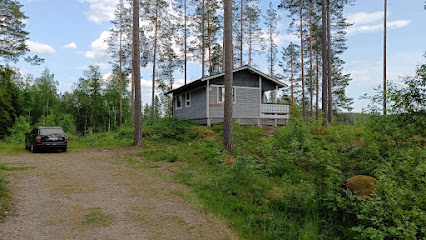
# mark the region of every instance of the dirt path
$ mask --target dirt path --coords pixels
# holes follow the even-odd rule
[[[13,195],[14,209],[4,222],[0,224],[0,239],[4,240],[21,239],[27,240],[32,239],[134,239],[235,239],[233,235],[227,227],[198,210],[193,209],[190,205],[177,196],[176,192],[181,191],[184,187],[173,184],[147,171],[137,171],[120,163],[120,159],[135,155],[129,150],[120,150],[107,152],[94,150],[76,152],[58,153],[42,153],[36,154],[26,153],[16,156],[0,156],[0,163],[5,163],[11,166],[35,167],[25,170],[12,172],[10,187]]]

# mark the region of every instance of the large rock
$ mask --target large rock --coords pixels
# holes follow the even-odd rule
[[[374,191],[378,183],[378,180],[373,177],[368,176],[364,175],[359,175],[348,179],[345,184],[345,187],[350,190],[351,190],[353,194],[364,197],[371,196],[371,195]]]

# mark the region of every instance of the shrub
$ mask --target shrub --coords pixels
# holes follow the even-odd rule
[[[186,140],[186,141],[194,139],[198,137],[199,133],[193,129],[194,124],[188,120],[180,120],[172,118],[164,118],[155,123],[151,125],[146,125],[143,132],[144,136],[148,136],[154,139],[165,139],[182,140]]]
[[[25,138],[25,134],[30,132],[31,130],[30,125],[26,118],[24,116],[20,116],[16,121],[14,125],[10,130],[9,128],[10,136],[6,138],[6,141],[10,143],[17,144],[24,144]]]

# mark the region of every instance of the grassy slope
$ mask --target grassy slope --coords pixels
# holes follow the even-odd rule
[[[401,165],[408,169],[402,169],[413,174],[411,182],[420,181],[426,167],[417,161],[425,156],[423,137],[415,136],[405,139],[405,144],[401,149],[385,134],[371,132],[367,125],[347,126],[339,125],[323,128],[317,124],[307,125],[297,120],[287,127],[279,129],[274,133],[274,129],[234,125],[234,152],[232,156],[224,152],[221,145],[222,131],[221,125],[210,127],[200,127],[184,121],[165,120],[153,125],[144,126],[144,150],[131,159],[125,159],[125,163],[136,169],[157,168],[164,165],[170,170],[171,174],[158,173],[162,176],[189,186],[191,193],[176,193],[226,221],[245,239],[381,239],[387,237],[405,239],[422,233],[410,233],[407,229],[426,223],[426,217],[421,196],[426,193],[424,187],[417,187],[417,193],[392,176],[402,175],[395,170],[381,167],[391,156],[399,159],[393,166]],[[84,137],[70,137],[70,151],[87,148],[112,149],[130,145],[133,141],[133,131],[129,128],[124,128],[115,132],[94,134]],[[384,197],[400,203],[393,205],[385,204],[379,200],[366,201],[350,195],[342,190],[341,185],[346,178],[357,174],[367,174],[381,178],[385,183],[378,193],[377,200]],[[367,216],[374,215],[375,209],[393,211],[389,216],[373,216],[371,222]],[[403,186],[407,191],[402,198],[388,194]],[[403,225],[390,221],[394,218],[408,219],[408,224]],[[18,147],[9,145],[5,150],[0,150],[0,154],[13,152]],[[418,200],[404,203],[406,195]],[[413,212],[401,213],[401,208],[409,209],[415,207]],[[365,213],[365,219],[356,219],[359,212]],[[381,218],[378,226],[374,225],[377,217]],[[398,225],[396,230],[392,229],[392,225]],[[416,223],[410,216],[416,216]],[[359,228],[350,228],[355,225]]]

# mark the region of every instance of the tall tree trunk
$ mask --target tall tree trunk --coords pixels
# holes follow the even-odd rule
[[[317,51],[316,53],[316,120],[320,119],[319,118],[319,55]]]
[[[133,0],[133,43],[132,43],[134,51],[133,52],[134,79],[135,81],[135,121],[134,140],[133,145],[138,146],[142,145],[142,127],[141,104],[141,87],[140,81],[141,77],[140,70],[140,53],[139,30],[139,0]]]
[[[313,58],[312,39],[312,0],[310,0],[309,11],[309,48],[310,62],[309,78],[310,98],[310,114],[311,120],[313,117],[313,73]]]
[[[333,104],[332,99],[333,101],[332,92],[332,80],[331,75],[332,73],[331,68],[332,60],[331,39],[331,29],[330,8],[330,1],[328,0],[327,9],[327,54],[328,59],[327,63],[328,71],[328,86],[327,84],[328,90],[328,117],[327,115],[328,122],[331,122],[333,118]]]
[[[241,1],[240,11],[241,9],[240,13],[241,17],[240,15],[240,33],[241,31],[240,35],[241,39],[240,40],[240,66],[243,66],[243,0],[239,0]]]
[[[202,3],[203,7],[202,5],[202,64],[202,78],[206,77],[205,76],[205,24],[205,0],[203,0]]]
[[[185,24],[184,29],[185,33],[184,34],[184,64],[185,80],[185,86],[187,83],[187,0],[184,0],[184,26]]]
[[[328,112],[327,104],[327,100],[328,94],[327,96],[328,89],[327,85],[328,81],[328,66],[327,61],[328,63],[327,44],[327,9],[326,4],[327,6],[327,0],[322,0],[322,109],[324,121],[325,124],[327,117],[327,110]]]
[[[249,41],[248,46],[249,44],[248,60],[248,65],[251,66],[252,52],[252,27],[250,22],[249,31],[249,39],[248,39]]]
[[[134,52],[133,35],[132,37],[132,80],[132,85],[131,102],[131,115],[132,119],[134,117],[135,109],[135,83],[134,79],[135,71],[134,73],[135,68],[134,59],[133,60]]]
[[[120,88],[120,107],[119,126],[123,125],[122,124],[122,54],[122,30],[122,13],[123,1],[121,0],[120,3],[120,32],[119,55],[120,53],[119,60],[119,68]]]
[[[157,45],[158,35],[157,37],[158,31],[158,0],[157,0],[155,16],[155,26],[154,39],[154,43],[153,66],[152,85],[152,96],[151,119],[152,123],[154,121],[155,105],[155,90],[156,72],[156,61]]]
[[[207,0],[207,13],[208,31],[208,41],[209,47],[208,51],[209,59],[209,75],[212,75],[212,65],[211,48],[211,37],[210,20],[210,15],[209,0]]]
[[[233,61],[232,26],[232,0],[224,0],[224,25],[225,37],[224,35],[225,43],[224,49],[225,51],[225,92],[224,115],[223,145],[228,152],[232,152],[233,144],[233,93]]]
[[[386,115],[387,113],[387,108],[386,103],[387,99],[387,95],[386,91],[387,87],[387,82],[386,77],[387,79],[386,72],[387,71],[386,68],[387,68],[386,63],[386,55],[387,49],[386,51],[386,46],[387,38],[386,40],[387,34],[387,0],[384,0],[384,44],[383,63],[383,77],[384,75],[383,82],[383,115]],[[425,8],[426,10],[426,5]]]
[[[305,95],[305,89],[304,62],[304,54],[303,35],[303,17],[302,13],[303,7],[303,2],[304,1],[300,0],[300,30],[301,48],[301,69],[302,87],[302,100],[303,118],[307,117],[306,116],[306,112]]]
[[[222,57],[222,72],[225,72],[225,49],[224,51],[225,47],[225,26],[223,29],[223,38],[222,47],[223,45],[222,54],[223,52]]]
[[[294,103],[294,66],[293,68],[294,58],[293,53],[291,53],[291,75],[290,79],[291,83],[291,107],[293,107]],[[292,43],[291,44],[292,46]]]

